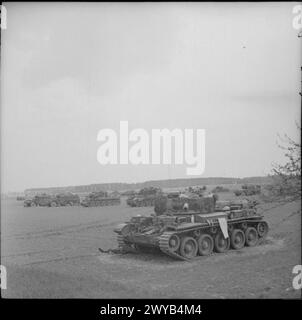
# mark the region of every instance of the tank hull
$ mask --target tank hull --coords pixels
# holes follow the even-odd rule
[[[120,202],[120,198],[103,198],[105,199],[91,200],[86,200],[82,201],[81,205],[84,207],[94,207],[109,206],[120,205],[121,201]]]
[[[150,207],[154,206],[156,198],[154,197],[135,197],[137,198],[133,198],[127,199],[127,204],[131,207]]]
[[[213,252],[222,253],[227,251],[231,248],[235,250],[241,249],[245,246],[255,246],[263,242],[268,232],[268,224],[264,221],[262,216],[255,214],[245,216],[229,218],[229,214],[222,213],[217,213],[206,215],[193,215],[163,216],[151,219],[147,217],[139,217],[134,221],[118,226],[115,231],[118,236],[118,243],[121,250],[140,250],[146,248],[156,248],[165,254],[175,259],[184,260],[188,261],[197,259],[203,256],[212,254]],[[165,219],[171,221],[165,224]]]

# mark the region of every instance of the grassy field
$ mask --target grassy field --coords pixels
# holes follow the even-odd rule
[[[301,262],[301,214],[297,213],[302,203],[298,202],[279,207],[272,204],[263,205],[260,209],[271,226],[269,236],[265,244],[252,248],[247,248],[237,251],[230,251],[225,254],[216,254],[191,263],[175,261],[161,254],[129,254],[125,255],[101,254],[97,248],[109,249],[117,246],[114,230],[115,225],[137,214],[147,215],[153,212],[153,208],[129,208],[124,200],[120,206],[94,208],[71,207],[61,208],[24,208],[23,203],[12,200],[3,200],[1,207],[1,264],[6,266],[8,274],[7,289],[2,291],[2,297],[19,298],[182,298],[299,298],[302,292],[292,289],[292,268]],[[235,197],[233,192],[219,194],[221,200]]]

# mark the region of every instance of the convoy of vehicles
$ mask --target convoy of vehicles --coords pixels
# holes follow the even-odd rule
[[[151,248],[156,249],[173,258],[190,261],[199,257],[209,255],[213,252],[222,253],[231,249],[238,250],[246,246],[256,246],[264,240],[268,232],[268,224],[257,210],[257,201],[244,199],[236,200],[218,201],[217,195],[210,193],[206,194],[205,189],[187,189],[183,192],[176,191],[164,192],[160,189],[151,187],[142,189],[132,198],[127,199],[128,205],[137,207],[144,206],[153,206],[155,211],[151,215],[145,216],[138,215],[119,225],[114,230],[117,234],[118,247],[121,252],[126,252],[130,250],[143,251]],[[71,206],[78,205],[89,207],[116,205],[121,203],[119,194],[113,193],[109,194],[103,191],[89,193],[81,202],[79,195],[71,193],[62,193],[54,195],[44,193],[36,195],[32,198],[24,200],[24,206],[29,207],[41,206],[46,207]],[[250,195],[249,191],[258,192],[258,186],[242,186],[243,191]]]

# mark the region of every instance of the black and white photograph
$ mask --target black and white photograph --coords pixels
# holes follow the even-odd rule
[[[2,299],[197,299],[194,306],[188,303],[177,310],[153,304],[145,309],[145,314],[201,314],[198,300],[245,299],[301,300],[302,277],[301,254],[301,144],[302,2],[5,2],[1,5],[1,260],[1,295]],[[141,310],[109,304],[99,305],[98,314],[115,318],[134,318]]]

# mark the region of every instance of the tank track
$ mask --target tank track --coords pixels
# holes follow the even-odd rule
[[[122,229],[126,226],[126,224],[122,224],[118,226],[115,231],[117,233],[117,237],[118,247],[120,251],[125,253],[130,252],[136,251],[132,244],[125,242],[124,237],[122,233]]]
[[[136,251],[134,247],[129,244],[124,241],[124,239],[123,235],[119,234],[118,233],[117,240],[118,244],[118,248],[119,248],[121,252],[132,252]]]
[[[212,227],[206,226],[203,227],[200,227],[187,230],[173,231],[167,231],[160,235],[159,240],[159,247],[162,252],[167,255],[173,258],[178,260],[189,261],[193,261],[198,260],[202,258],[204,258],[204,256],[195,255],[197,256],[195,258],[189,259],[183,256],[179,253],[176,251],[172,251],[169,246],[169,240],[172,235],[177,235],[181,237],[182,234],[191,233],[195,231],[207,230],[208,229]],[[241,220],[240,222],[236,221],[232,222],[229,222],[228,226],[232,226],[232,225],[240,223],[240,224],[245,223],[252,225],[256,223],[264,222],[267,226],[268,229],[268,223],[262,220]],[[263,238],[259,236],[259,239],[257,245],[261,244],[265,238],[266,234]],[[212,226],[217,227],[217,224]]]
[[[159,247],[162,252],[167,255],[175,259],[187,261],[190,261],[190,259],[188,259],[182,256],[176,252],[170,250],[169,245],[169,240],[172,235],[177,234],[176,232],[164,232],[159,238]]]

